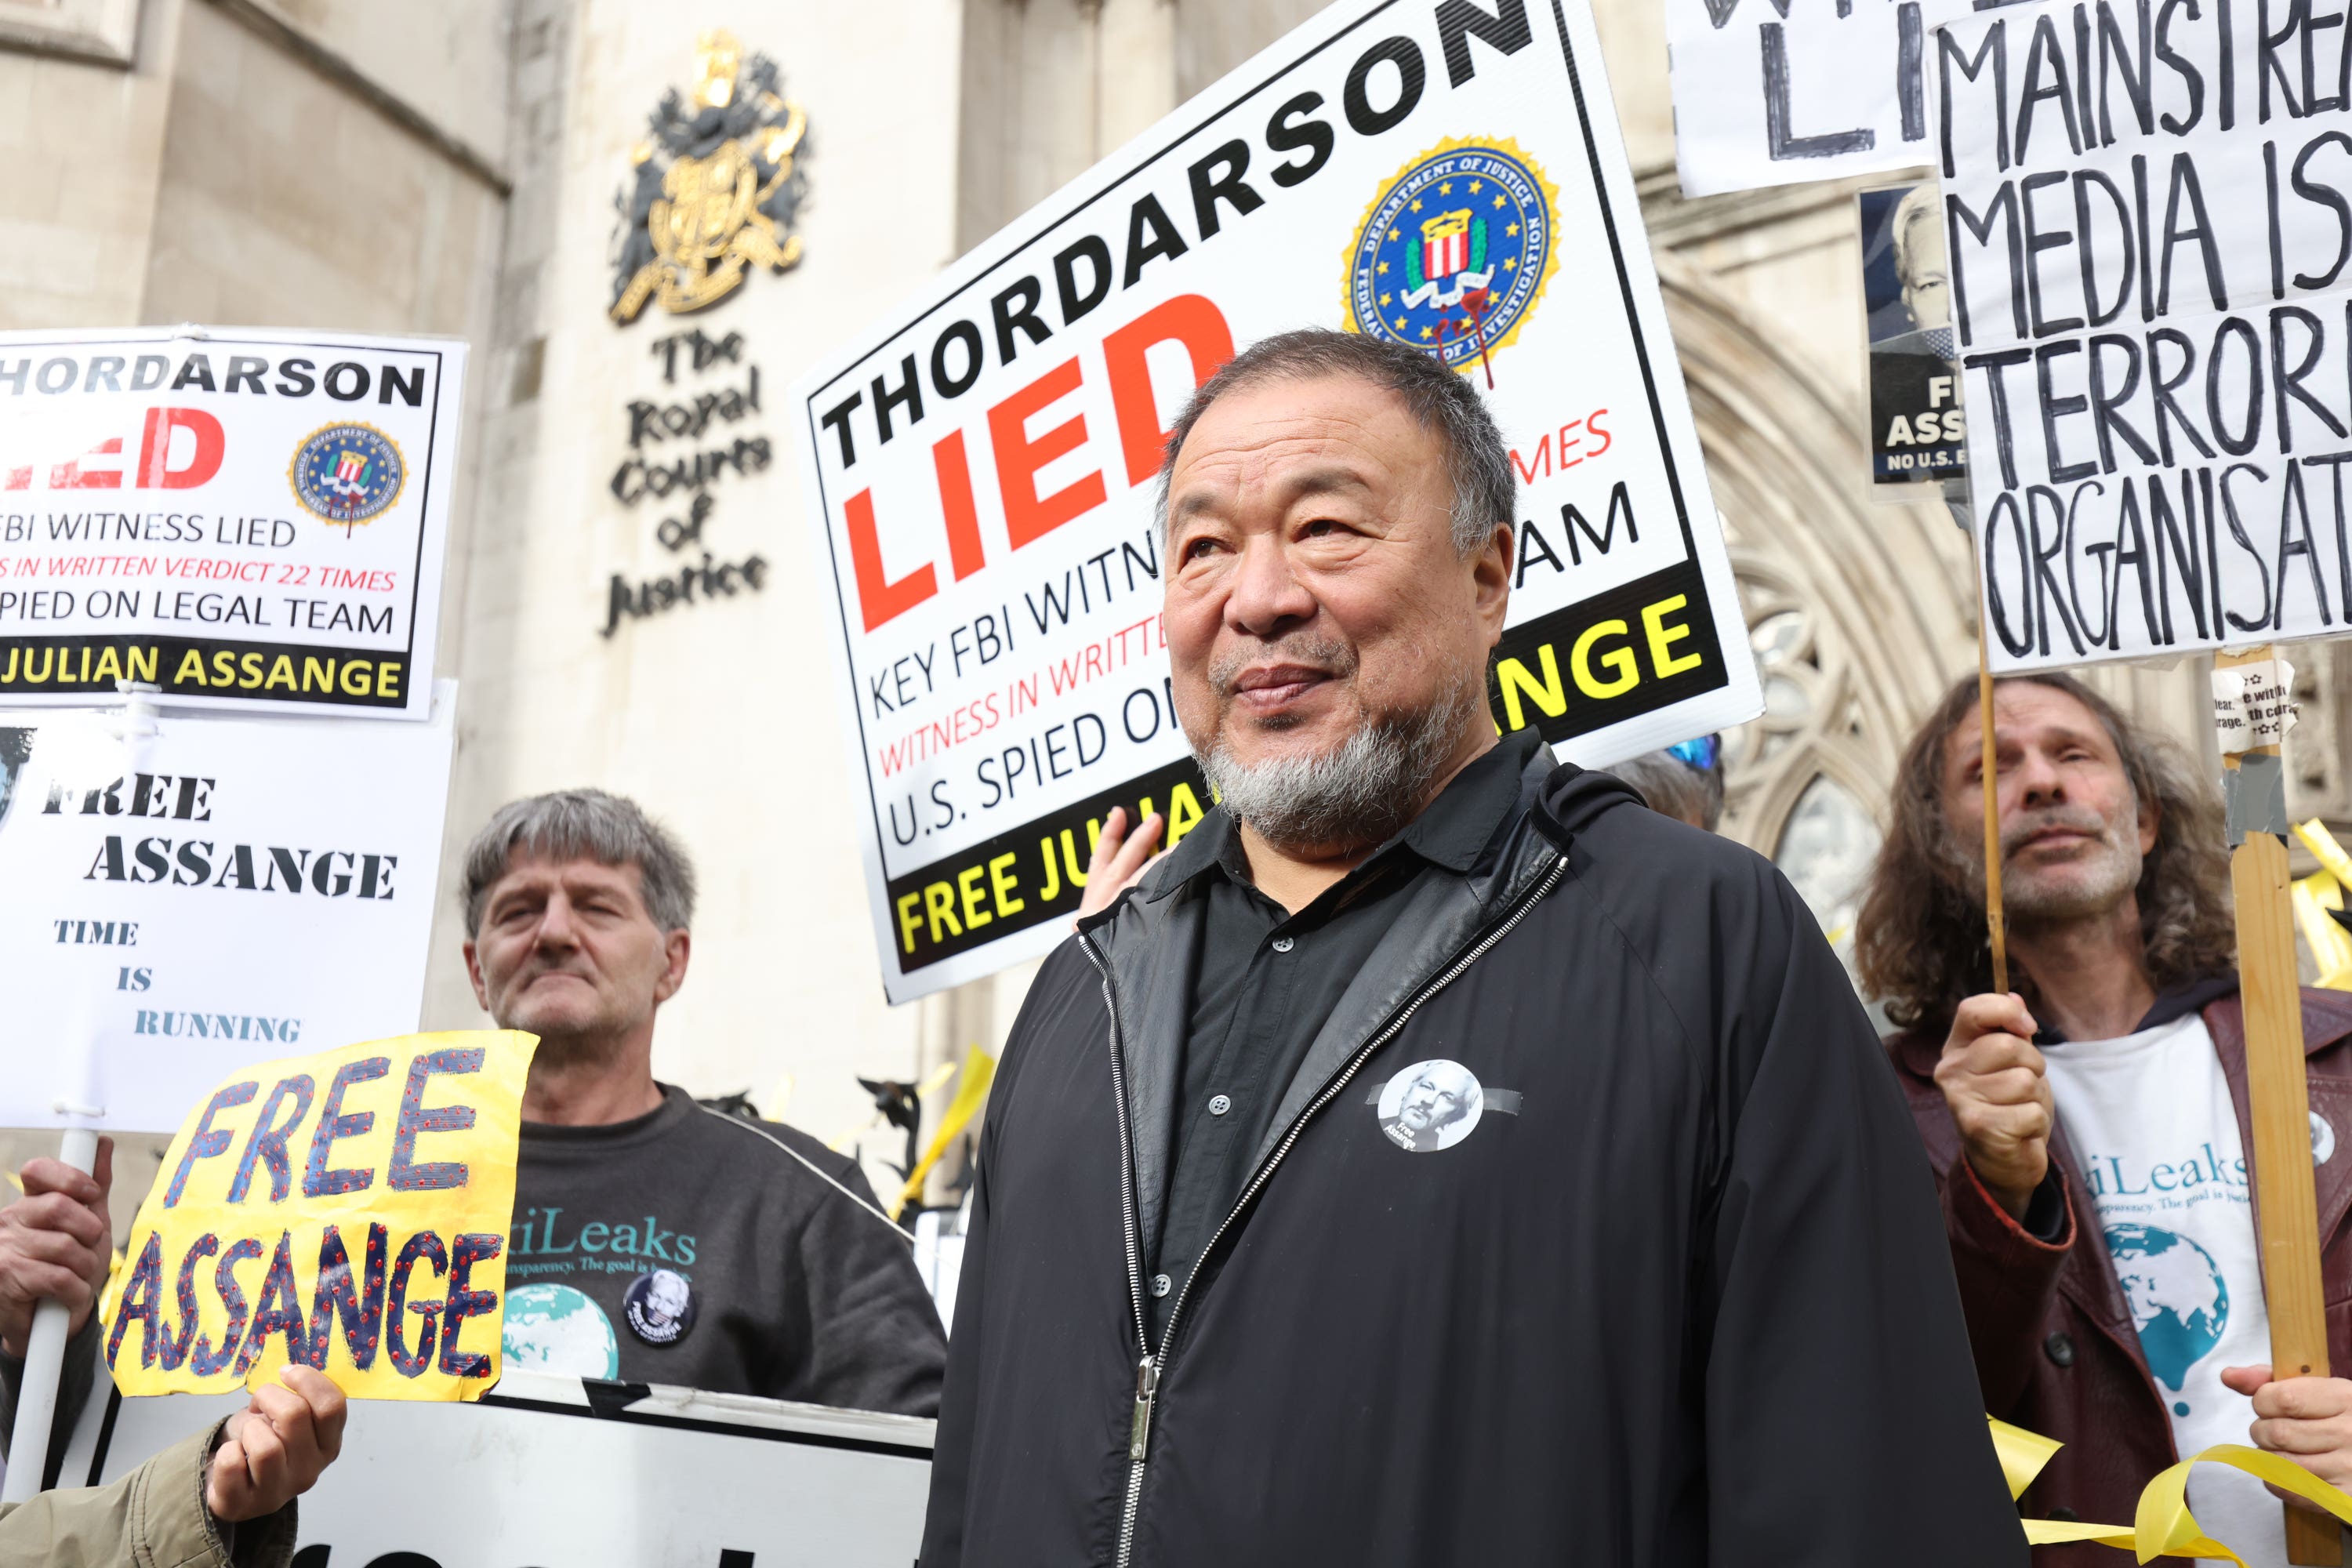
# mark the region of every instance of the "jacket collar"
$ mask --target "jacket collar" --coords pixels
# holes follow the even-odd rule
[[[1105,973],[1128,1104],[1135,1201],[1143,1236],[1159,1234],[1174,1152],[1175,1120],[1191,1005],[1190,983],[1199,950],[1205,901],[1194,881],[1221,847],[1203,842],[1206,818],[1131,892],[1078,929]],[[1559,766],[1548,746],[1527,745],[1516,800],[1466,870],[1431,876],[1409,892],[1391,926],[1335,1005],[1284,1095],[1257,1155],[1262,1162],[1312,1100],[1391,1014],[1472,941],[1484,924],[1528,888],[1558,857],[1547,838],[1560,829],[1538,832],[1538,795]]]

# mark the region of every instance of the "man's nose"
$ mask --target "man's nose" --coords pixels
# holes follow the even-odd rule
[[[2048,754],[2036,748],[2028,748],[2018,760],[2012,774],[2012,784],[2019,805],[2024,808],[2035,808],[2063,803],[2065,797],[2064,775]]]
[[[551,947],[568,950],[579,946],[579,933],[574,913],[565,897],[559,893],[548,900],[534,935],[535,944],[541,947]]]
[[[1250,536],[1244,545],[1225,608],[1227,624],[1255,637],[1272,639],[1314,618],[1318,606],[1316,599],[1294,573],[1279,537],[1262,533]]]

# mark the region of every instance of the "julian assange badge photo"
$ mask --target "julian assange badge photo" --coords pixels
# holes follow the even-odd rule
[[[1965,478],[1965,423],[1953,326],[1941,209],[1937,184],[1927,183],[1864,191],[1859,194],[1874,485],[1893,486]]]
[[[640,1339],[651,1344],[666,1345],[677,1342],[691,1329],[698,1309],[688,1282],[675,1271],[664,1268],[641,1274],[630,1284],[624,1297],[624,1313],[629,1327]]]
[[[1391,1076],[1381,1092],[1375,1107],[1381,1131],[1402,1150],[1417,1153],[1449,1149],[1467,1138],[1477,1127],[1484,1110],[1484,1095],[1478,1079],[1463,1064],[1441,1058],[1412,1064]]]

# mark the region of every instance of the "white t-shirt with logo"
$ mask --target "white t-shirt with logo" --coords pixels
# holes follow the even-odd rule
[[[2221,1384],[2220,1369],[2269,1362],[2270,1346],[2246,1161],[2227,1081],[2204,1021],[2193,1011],[2176,1020],[2117,1039],[2062,1043],[2044,1049],[2055,1108],[2083,1170],[2095,1215],[2075,1211],[2084,1244],[2102,1233],[2132,1311],[2146,1360],[2169,1411],[2177,1450],[2184,1458],[2215,1443],[2250,1444],[2251,1400]],[[2286,1564],[2282,1505],[2253,1478],[2217,1466],[2201,1466],[2189,1475],[2189,1502],[2205,1533],[2232,1547],[2254,1568]]]

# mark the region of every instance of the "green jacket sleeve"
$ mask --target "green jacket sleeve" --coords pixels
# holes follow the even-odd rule
[[[289,1568],[297,1532],[297,1507],[292,1503],[273,1514],[230,1528],[214,1520],[203,1503],[205,1467],[221,1427],[217,1424],[147,1460],[129,1475],[106,1487],[47,1491],[23,1504],[0,1506],[0,1568]]]

